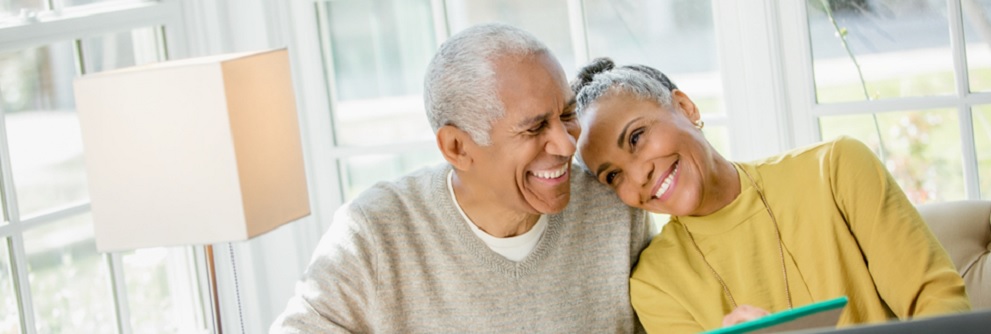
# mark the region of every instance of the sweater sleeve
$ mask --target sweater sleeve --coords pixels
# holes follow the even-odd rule
[[[970,305],[965,292],[964,284],[945,251],[935,238],[926,224],[892,177],[870,149],[858,141],[846,137],[836,141],[828,154],[828,173],[835,200],[863,253],[880,296],[894,313],[901,319],[969,310]]]
[[[375,291],[375,253],[371,247],[373,239],[361,230],[365,223],[357,220],[361,217],[352,205],[346,204],[336,211],[332,225],[322,238],[302,279],[297,283],[294,296],[290,299],[286,308],[270,328],[270,333],[334,333],[373,332],[372,303]]]
[[[649,333],[698,333],[705,329],[693,317],[678,301],[667,293],[645,281],[632,277],[630,281],[631,297],[631,302],[644,329]]]

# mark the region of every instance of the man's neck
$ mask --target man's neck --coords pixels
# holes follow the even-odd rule
[[[524,234],[532,229],[539,219],[541,215],[517,211],[501,205],[498,198],[493,198],[492,192],[482,191],[473,191],[459,178],[458,173],[454,172],[451,180],[456,202],[468,217],[479,229],[492,236],[500,238],[512,237]]]

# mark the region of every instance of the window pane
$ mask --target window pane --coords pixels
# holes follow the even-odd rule
[[[0,238],[0,333],[21,333],[19,318],[20,310],[17,302],[15,288],[13,284],[12,273],[10,264],[9,239],[5,238]]]
[[[8,224],[9,217],[7,213],[8,212],[7,207],[8,203],[7,202],[5,193],[3,189],[4,185],[4,180],[0,176],[0,226]]]
[[[544,0],[540,1],[524,0],[446,0],[449,26],[453,34],[473,25],[494,22],[501,22],[513,25],[531,33],[544,43],[553,53],[561,64],[569,79],[574,77],[578,68],[583,64],[576,64],[571,39],[567,4],[567,0]]]
[[[44,47],[0,54],[0,96],[2,96],[14,183],[20,210],[22,216],[29,216],[40,211],[49,210],[75,202],[88,200],[80,134],[72,93],[72,80],[76,72],[72,43],[65,42]]]
[[[970,91],[991,91],[991,46],[991,22],[988,15],[991,10],[991,0],[962,0],[964,31],[966,43],[966,55],[969,71]]]
[[[983,106],[975,107],[972,115],[975,140],[975,146],[978,163],[978,168],[980,183],[981,197],[985,199],[991,199],[991,106]]]
[[[107,35],[99,37],[82,39],[81,41],[84,64],[84,73],[93,73],[159,61],[159,51],[155,28],[142,28],[133,31]]]
[[[334,131],[340,146],[353,146],[398,143],[420,140],[429,141],[435,138],[426,116],[421,95],[406,95],[404,96],[338,102],[335,109],[337,125]]]
[[[821,133],[824,140],[832,139],[841,135],[853,137],[863,142],[881,156],[882,161],[911,201],[916,204],[954,200],[961,200],[966,198],[964,186],[960,139],[958,133],[958,118],[955,110],[928,110],[924,111],[893,112],[877,114],[878,122],[876,126],[871,115],[832,116],[820,118]]]
[[[76,6],[92,4],[99,3],[128,2],[143,2],[158,1],[156,0],[53,0],[56,2],[61,2],[65,7],[72,6]]]
[[[688,94],[704,113],[722,113],[722,82],[720,77],[712,11],[710,1],[646,0],[618,1],[602,0],[584,0],[590,58],[610,57],[619,65],[642,64],[657,68],[669,76],[683,90]]]
[[[31,229],[24,233],[24,242],[28,259],[29,277],[37,331],[43,333],[75,332],[80,333],[112,333],[116,330],[115,319],[115,310],[112,296],[109,270],[104,257],[96,251],[90,214],[84,214]]]
[[[343,146],[385,144],[419,139],[428,140],[434,138],[423,108],[422,89],[425,69],[436,48],[430,0],[373,0],[369,1],[333,1],[321,3],[327,16],[321,18],[321,22],[331,41],[331,54],[324,57],[329,63],[325,66],[334,68],[336,97],[335,114],[338,144]]]
[[[380,154],[359,156],[341,160],[343,179],[347,181],[346,196],[348,200],[352,199],[364,190],[378,182],[392,180],[423,167],[437,164],[445,161],[435,147],[412,151],[408,153],[396,154]]]
[[[163,248],[159,247],[126,252],[122,256],[132,330],[136,333],[191,333],[204,331],[200,324],[197,310],[203,309],[198,306],[196,278],[190,248]]]
[[[943,95],[955,93],[955,85],[945,1],[863,0],[808,0],[808,16],[817,98],[820,103],[851,101],[900,97]],[[839,29],[833,26],[828,16],[831,12]],[[850,55],[839,36],[845,36]],[[826,11],[823,2],[832,4]]]
[[[718,152],[725,157],[729,158],[731,155],[728,130],[726,126],[720,125],[704,125],[703,132],[706,139],[716,150]]]
[[[22,10],[38,12],[44,10],[46,7],[46,0],[15,0],[11,1],[0,1],[0,21],[6,21],[13,20],[20,15]]]

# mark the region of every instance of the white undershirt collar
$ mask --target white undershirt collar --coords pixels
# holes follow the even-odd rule
[[[493,236],[483,231],[474,224],[467,216],[458,203],[454,192],[452,179],[454,170],[451,170],[447,176],[447,185],[451,198],[463,219],[473,232],[477,236],[493,251],[512,261],[519,262],[532,252],[544,233],[548,224],[548,217],[545,215],[541,215],[537,222],[530,230],[523,234],[511,237],[501,238]]]

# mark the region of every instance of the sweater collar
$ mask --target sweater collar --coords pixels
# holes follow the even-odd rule
[[[563,220],[562,214],[545,214],[548,219],[546,230],[530,254],[518,262],[509,260],[492,250],[480,239],[474,233],[467,224],[463,222],[459,210],[455,205],[455,201],[447,187],[447,175],[453,170],[453,166],[448,165],[434,176],[433,184],[434,194],[438,196],[436,201],[444,215],[438,218],[443,220],[442,224],[455,231],[456,237],[464,247],[466,253],[486,266],[495,270],[516,278],[522,277],[533,271],[558,241],[559,228]]]
[[[746,168],[754,178],[757,185],[763,188],[763,180],[760,174],[754,166],[747,164],[740,163],[736,165],[741,189],[740,194],[730,203],[717,211],[705,216],[680,216],[672,217],[672,220],[685,224],[693,234],[710,235],[726,232],[755,215],[766,211],[756,190],[740,168]]]

